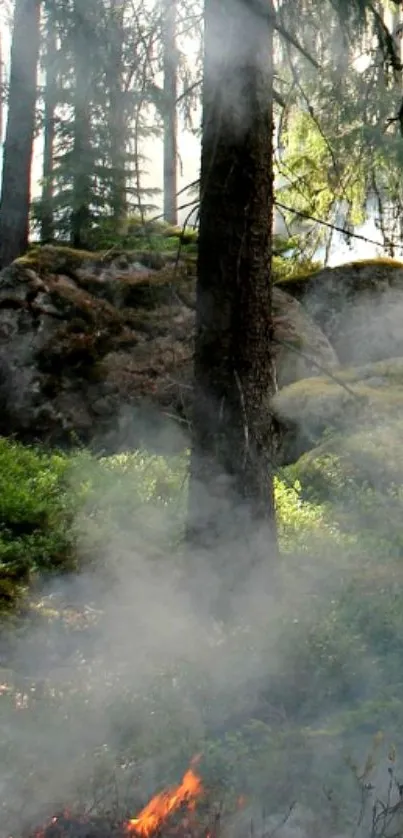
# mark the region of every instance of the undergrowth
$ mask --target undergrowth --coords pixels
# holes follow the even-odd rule
[[[403,685],[401,677],[401,650],[403,646],[403,593],[401,564],[394,550],[384,559],[386,527],[380,542],[343,521],[325,494],[321,497],[316,484],[310,495],[290,469],[276,477],[276,498],[282,556],[279,576],[283,595],[276,595],[257,634],[240,619],[228,634],[217,634],[206,666],[185,657],[149,676],[146,683],[136,683],[130,661],[113,678],[102,663],[76,662],[80,649],[90,650],[92,633],[103,618],[91,604],[58,603],[53,581],[97,574],[122,560],[120,551],[140,551],[147,557],[175,570],[186,512],[187,455],[167,459],[139,452],[97,459],[84,450],[72,454],[50,453],[0,438],[0,572],[4,632],[11,650],[0,694],[0,724],[5,732],[0,747],[0,760],[15,767],[6,784],[7,806],[29,792],[37,800],[45,800],[58,771],[66,775],[66,786],[56,784],[64,804],[66,792],[83,795],[86,806],[94,788],[102,788],[108,802],[118,786],[122,802],[132,777],[127,805],[136,808],[143,804],[152,790],[178,777],[195,753],[203,753],[200,770],[220,798],[235,800],[240,793],[265,803],[271,812],[285,811],[292,798],[319,810],[330,804],[322,780],[338,792],[342,824],[355,822],[357,785],[345,763],[346,754],[362,759],[370,738],[381,728],[388,742],[403,725]],[[73,656],[74,666],[43,673],[38,637],[49,652],[53,644]],[[137,650],[142,641],[129,621],[126,630]],[[362,489],[362,504],[371,504],[367,487]],[[394,545],[397,536],[392,525],[388,536]],[[234,685],[228,702],[228,681]]]

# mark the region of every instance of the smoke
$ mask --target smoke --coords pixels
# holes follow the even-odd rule
[[[247,702],[247,683],[259,674],[258,661],[242,635],[253,623],[263,624],[263,603],[253,580],[243,601],[242,614],[224,629],[211,621],[205,597],[215,584],[207,567],[196,575],[201,598],[197,610],[173,556],[145,549],[135,529],[111,538],[99,560],[99,569],[67,580],[57,579],[43,595],[44,608],[55,611],[71,609],[71,626],[64,630],[55,616],[36,628],[32,621],[27,636],[10,635],[13,644],[11,666],[17,673],[17,706],[7,717],[7,726],[2,733],[2,760],[1,779],[5,834],[17,834],[78,797],[85,807],[93,804],[94,789],[91,781],[104,756],[110,772],[125,773],[122,764],[137,778],[127,796],[132,807],[141,805],[165,777],[172,779],[185,763],[208,728],[223,726],[230,712],[244,712]],[[147,527],[163,532],[168,529],[162,513],[150,509]],[[186,564],[199,557],[186,555]],[[86,624],[80,631],[80,621]]]
[[[298,789],[323,778],[327,769],[342,764],[342,736],[328,734],[327,717],[369,696],[383,674],[379,649],[363,642],[357,623],[342,635],[340,614],[353,619],[334,604],[348,590],[343,586],[354,562],[354,575],[374,570],[353,553],[349,539],[341,539],[337,525],[318,518],[317,528],[327,539],[316,552],[310,542],[274,561],[267,530],[257,527],[251,544],[233,542],[230,556],[212,556],[171,545],[172,508],[154,504],[139,506],[131,521],[118,515],[125,496],[114,491],[113,478],[105,502],[105,528],[95,566],[79,575],[56,579],[42,592],[37,621],[30,620],[27,630],[19,623],[3,633],[5,673],[5,682],[14,681],[13,693],[2,696],[6,709],[0,721],[0,797],[3,813],[2,833],[15,836],[72,802],[84,809],[108,809],[116,799],[121,810],[139,808],[160,784],[182,770],[193,753],[208,747],[212,779],[238,762],[248,792],[255,792],[260,801],[277,795],[277,806]],[[347,297],[342,316],[344,334],[339,347],[339,360],[361,362],[400,352],[401,293],[388,292],[382,297],[352,304]],[[213,37],[211,75],[251,59],[250,49],[261,23],[237,3],[245,50],[241,56],[231,53],[231,37],[226,44]],[[247,115],[240,106],[237,74],[228,90],[227,111],[235,127],[247,125]],[[283,827],[281,835],[298,838],[313,829],[310,814],[305,812]],[[77,549],[84,557],[92,530],[92,508],[87,507],[80,516],[81,539]],[[351,731],[352,748],[364,757],[369,733],[362,730],[359,738]],[[225,623],[217,617],[217,587],[226,592]],[[237,737],[241,726],[252,719],[255,723],[248,732],[248,750]],[[267,553],[267,567],[253,567],[250,556]],[[179,442],[166,432],[163,448],[175,450]],[[79,489],[83,475],[72,476],[72,490]],[[220,744],[229,731],[233,736],[220,754]],[[268,825],[274,828],[282,814],[274,812]],[[270,777],[265,776],[268,756],[273,760]],[[293,415],[305,433],[300,409]],[[363,521],[356,516],[350,539]],[[323,625],[323,635],[314,634],[315,623]],[[343,431],[356,429],[357,416]],[[329,299],[311,303],[325,309]],[[241,573],[244,582],[233,589]],[[131,491],[128,483],[119,492]],[[302,527],[302,516],[294,526]]]
[[[345,737],[336,730],[347,723],[339,717],[383,691],[386,676],[376,636],[391,601],[381,598],[373,564],[351,547],[364,522],[359,512],[351,507],[348,536],[342,538],[340,525],[310,507],[296,518],[293,545],[274,561],[267,531],[258,527],[250,544],[233,543],[229,556],[211,556],[179,546],[183,518],[179,515],[175,532],[172,505],[133,503],[131,514],[127,498],[134,487],[111,469],[98,519],[90,502],[82,510],[77,522],[81,535],[77,550],[85,557],[94,528],[102,527],[96,563],[81,574],[57,578],[42,593],[37,618],[2,631],[2,664],[8,667],[4,682],[14,681],[14,692],[0,698],[7,711],[0,720],[0,796],[3,813],[2,834],[16,836],[66,805],[103,810],[118,796],[119,809],[134,814],[162,784],[177,779],[194,753],[203,752],[208,779],[219,783],[234,771],[246,792],[258,800],[256,814],[262,801],[277,800],[269,815],[276,820],[298,792],[319,794],[324,811],[328,805],[317,789],[326,775],[354,798],[354,780],[343,763]],[[400,340],[400,293],[386,289],[380,303],[379,294],[352,303],[346,294],[340,322],[351,334],[341,342],[363,362],[377,345],[383,353],[400,353],[386,328],[388,312],[393,311],[394,341]],[[366,729],[349,729],[350,750],[364,759],[378,711],[374,708]],[[357,614],[349,611],[349,588],[360,584],[363,574],[369,576]],[[328,290],[305,302],[307,308],[328,312],[335,301]],[[79,492],[84,478],[96,480],[85,460],[71,475],[71,490]],[[371,340],[354,342],[357,325],[365,321],[370,326]],[[343,426],[346,437],[360,426],[361,416],[356,414]],[[225,622],[217,613],[217,589],[225,591]],[[298,827],[285,829],[285,837],[309,832],[302,815]],[[366,461],[372,484],[383,490],[373,461]],[[267,566],[254,567],[250,557],[266,550]],[[165,430],[164,450],[174,450],[179,443]],[[400,711],[393,711],[387,732],[394,736]],[[367,371],[367,385],[378,387],[380,373]],[[300,403],[293,417],[306,431]],[[186,506],[186,486],[184,482],[182,513]],[[388,587],[388,578],[381,574],[381,586]],[[239,733],[252,720],[243,740]],[[392,643],[393,622],[386,633]],[[334,327],[333,340],[342,331]],[[140,479],[148,480],[146,468]]]

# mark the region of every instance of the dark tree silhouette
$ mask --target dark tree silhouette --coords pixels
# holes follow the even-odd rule
[[[276,543],[273,489],[273,463],[276,446],[276,430],[270,415],[270,398],[275,388],[275,374],[271,351],[272,326],[271,313],[272,157],[273,122],[272,117],[272,17],[257,10],[253,0],[206,0],[199,252],[198,262],[194,408],[188,532],[191,542],[211,549],[218,545],[244,544],[248,553],[258,525],[269,531],[272,543],[265,540],[259,559],[266,558]]]
[[[164,77],[163,100],[164,140],[164,160],[163,175],[164,197],[164,220],[176,226],[178,222],[177,199],[177,89],[178,54],[176,43],[177,0],[164,0],[163,29],[163,69]]]
[[[40,32],[40,0],[16,0],[14,16],[11,56],[9,93],[9,106],[4,150],[0,212],[0,266],[4,267],[25,252],[28,246],[32,158],[35,127],[35,112],[37,93],[37,70],[39,54]]]
[[[41,222],[41,239],[43,243],[52,241],[54,236],[53,213],[54,183],[54,150],[55,142],[56,110],[58,102],[57,61],[57,41],[55,23],[49,11],[46,20],[44,60],[45,83],[43,96],[44,102],[44,136],[43,175],[40,218]]]

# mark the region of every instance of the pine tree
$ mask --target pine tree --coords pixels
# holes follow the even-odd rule
[[[43,127],[44,141],[42,191],[40,211],[41,237],[42,243],[51,242],[54,237],[53,202],[54,186],[54,152],[56,128],[56,109],[58,102],[57,63],[57,33],[55,23],[48,9],[45,22],[44,52],[43,65],[44,73],[43,112]]]
[[[164,0],[163,25],[163,69],[164,77],[163,100],[164,144],[163,190],[164,196],[164,219],[172,225],[177,225],[178,221],[177,202],[177,158],[178,154],[177,141],[178,126],[177,111],[177,89],[178,55],[176,37],[177,0]]]
[[[272,102],[272,21],[267,13],[257,11],[253,0],[243,0],[235,5],[231,0],[206,0],[200,219],[197,294],[197,316],[195,358],[195,383],[190,494],[189,533],[192,543],[211,548],[222,547],[229,563],[234,563],[234,548],[239,556],[245,551],[244,571],[248,572],[253,559],[260,560],[277,549],[273,491],[273,468],[276,446],[276,430],[270,416],[269,401],[276,387],[271,350],[272,319],[271,304],[272,150],[273,137]],[[256,526],[267,530],[263,551],[257,549]]]
[[[32,159],[35,128],[35,112],[37,96],[37,70],[39,55],[40,27],[40,0],[16,0],[13,27],[9,91],[9,106],[4,151],[0,213],[0,266],[4,267],[24,253],[28,246]]]
[[[125,34],[124,21],[124,14],[125,8],[121,0],[111,0],[110,17],[110,23],[108,31],[109,53],[107,63],[107,75],[106,80],[109,96],[108,123],[111,153],[110,157],[111,173],[111,200],[112,218],[116,232],[124,232],[124,225],[127,214],[127,182],[128,170],[126,148],[128,133],[126,99],[123,87],[123,70],[124,60],[123,55]]]
[[[72,35],[72,46],[74,73],[73,106],[73,144],[71,154],[72,180],[71,241],[74,247],[81,248],[88,246],[91,223],[91,210],[93,167],[95,161],[92,144],[91,109],[94,85],[93,60],[96,35],[96,6],[89,0],[74,0]]]

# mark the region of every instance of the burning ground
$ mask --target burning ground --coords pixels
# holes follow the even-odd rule
[[[112,820],[111,816],[75,815],[68,811],[52,816],[48,824],[33,833],[33,838],[68,838],[73,835],[79,838],[101,838],[105,836],[148,838],[162,834],[176,838],[186,838],[186,836],[203,836],[203,838],[213,838],[216,822],[208,826],[206,817],[195,811],[204,791],[202,781],[195,769],[199,759],[195,758],[178,785],[170,787],[156,794],[134,818]]]

